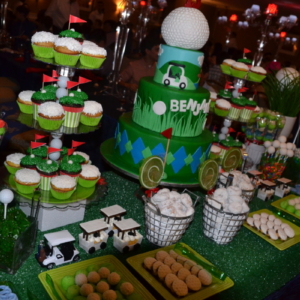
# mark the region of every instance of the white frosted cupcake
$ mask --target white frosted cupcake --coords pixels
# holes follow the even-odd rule
[[[20,163],[22,158],[26,156],[22,153],[13,153],[15,154],[11,154],[6,157],[6,162],[5,160],[4,164],[6,168],[10,174],[15,174],[21,167]]]
[[[265,69],[259,66],[254,66],[252,67],[251,67],[249,72],[248,75],[248,79],[252,81],[259,82],[260,82],[264,79],[265,79],[267,72]]]
[[[85,161],[84,164],[88,164],[90,162],[90,158],[89,155],[83,152],[77,151],[76,151],[72,154],[75,155],[82,155],[80,156],[84,157]]]
[[[40,183],[40,176],[37,171],[29,169],[19,169],[15,174],[15,181],[17,190],[21,193],[25,194],[29,194],[33,193]]]
[[[226,74],[231,75],[231,66],[237,61],[230,59],[225,59],[220,66],[222,70],[223,73]]]
[[[43,31],[39,31],[41,32],[37,32],[31,37],[32,46],[34,53],[35,56],[45,58],[53,58],[53,49],[55,38],[55,37],[52,33]]]
[[[54,58],[56,63],[58,64],[71,66],[75,66],[79,59],[82,48],[82,45],[76,40],[72,38],[62,37],[64,38],[58,38],[55,40],[54,47]]]
[[[96,166],[90,165],[82,165],[82,170],[79,176],[78,183],[80,185],[84,187],[89,188],[95,186],[101,175],[100,171],[99,170]]]
[[[38,108],[38,121],[41,128],[48,130],[56,130],[62,125],[64,116],[65,116],[64,110],[62,106],[58,103],[54,102],[48,102],[41,104]]]
[[[217,100],[216,101],[215,110],[215,114],[222,117],[226,117],[228,114],[231,107],[231,106],[230,102],[224,99],[219,99]]]
[[[242,78],[243,79],[249,70],[248,66],[245,64],[241,62],[235,62],[231,67],[231,75],[238,78]]]
[[[74,192],[76,188],[76,182],[74,178],[67,175],[60,175],[51,179],[50,184],[51,188],[50,191],[53,197],[60,200],[65,200],[70,198]]]
[[[89,45],[83,45],[82,52],[82,54],[80,58],[80,63],[84,66],[92,68],[99,68],[105,60],[107,53],[105,49],[97,46]]]
[[[80,117],[80,122],[85,125],[90,126],[97,126],[99,123],[102,117],[103,111],[102,105],[99,103],[95,101],[91,101],[89,100],[84,102],[84,107]]]
[[[20,111],[26,114],[33,114],[33,108],[31,98],[35,91],[27,90],[28,91],[23,91],[19,93],[17,100],[17,103],[20,109]]]

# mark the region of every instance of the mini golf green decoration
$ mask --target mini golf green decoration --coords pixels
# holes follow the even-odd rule
[[[229,149],[224,156],[224,158],[222,162],[222,167],[224,170],[224,171],[228,172],[237,168],[240,163],[242,156],[240,149],[236,148],[231,148],[233,149]]]
[[[218,163],[213,159],[209,159],[204,162],[200,167],[198,172],[198,176],[200,187],[204,189],[205,190],[209,190],[214,187],[216,183],[218,178],[219,168]]]

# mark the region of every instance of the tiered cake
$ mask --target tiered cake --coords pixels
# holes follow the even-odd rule
[[[202,47],[207,40],[209,31],[206,19],[198,9],[183,7],[175,10],[163,21],[162,32],[164,39],[168,45],[161,45],[155,76],[142,78],[135,99],[133,113],[126,113],[121,116],[116,131],[115,138],[107,141],[101,146],[101,152],[106,160],[116,168],[135,177],[139,176],[139,169],[144,159],[154,155],[159,156],[166,161],[162,183],[181,185],[198,185],[198,166],[207,159],[212,141],[212,133],[205,129],[206,117],[209,110],[210,95],[208,91],[198,86],[200,70],[204,58],[203,53],[194,50]],[[160,133],[172,127],[172,135],[168,152],[166,157],[167,139]]]

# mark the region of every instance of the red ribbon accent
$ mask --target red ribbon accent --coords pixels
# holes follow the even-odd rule
[[[82,112],[84,108],[85,107],[78,107],[80,108],[76,107],[72,107],[64,106],[63,105],[64,111],[78,113],[78,112]]]
[[[151,198],[152,194],[156,194],[159,190],[159,188],[153,188],[155,189],[150,189],[145,191],[145,195],[146,193],[147,198]]]
[[[98,185],[107,185],[107,181],[106,183],[105,178],[101,177],[97,182]]]

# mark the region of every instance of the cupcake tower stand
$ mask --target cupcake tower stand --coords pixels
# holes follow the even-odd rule
[[[77,185],[76,190],[68,200],[59,200],[54,198],[49,191],[41,190],[41,199],[38,219],[39,223],[38,227],[41,231],[45,231],[81,221],[83,220],[86,206],[98,202],[101,198],[105,196],[107,189],[107,185],[96,185],[96,187],[87,188]],[[32,115],[20,113],[17,119],[20,122],[30,127],[50,133],[53,139],[61,139],[64,134],[85,134],[96,130],[101,126],[96,126],[92,127],[81,124],[76,128],[61,126],[57,131],[49,131],[42,129]],[[25,195],[17,191],[14,179],[14,175],[9,175],[4,178],[5,183],[11,188],[18,193],[18,200],[20,204],[20,207],[26,215],[30,215],[32,207],[32,194]],[[67,78],[71,78],[74,76],[76,69],[88,69],[81,67],[75,67],[63,66],[55,64],[53,60],[48,59],[45,63],[56,66],[56,71],[59,76],[63,76]],[[39,57],[38,60],[43,61]],[[36,201],[34,205],[38,204]]]

